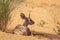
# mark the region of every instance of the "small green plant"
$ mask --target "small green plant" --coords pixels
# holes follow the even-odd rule
[[[57,30],[59,35],[60,35],[60,23],[57,21],[56,25],[57,23],[56,27],[59,29]]]
[[[55,26],[59,29],[57,30],[59,35],[60,35],[60,30],[59,26]]]
[[[60,28],[58,28],[58,33],[60,36]]]
[[[47,23],[43,20],[41,20],[39,24],[38,23],[39,27],[45,27],[43,26]]]

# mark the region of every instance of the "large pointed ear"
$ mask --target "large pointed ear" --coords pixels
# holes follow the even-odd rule
[[[21,18],[23,19],[27,18],[26,17],[24,13],[20,13]]]
[[[29,14],[29,19],[30,17],[30,12]]]

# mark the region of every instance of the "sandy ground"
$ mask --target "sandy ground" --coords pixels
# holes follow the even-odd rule
[[[57,34],[58,32],[57,33],[57,29],[56,25],[60,26],[60,25],[57,24],[58,21],[60,24],[60,17],[59,19],[60,15],[60,0],[25,0],[25,1],[15,8],[15,10],[11,12],[11,20],[8,22],[7,29],[11,31],[12,30],[17,26],[15,25],[21,24],[22,25],[24,21],[24,20],[21,19],[20,14],[20,13],[24,13],[28,18],[29,16],[29,12],[31,17],[31,19],[36,23],[34,25],[30,25],[27,27],[29,27],[31,31],[41,32],[51,34]],[[26,36],[13,34],[10,34],[2,32],[0,33],[1,37],[0,35],[0,40],[51,40],[47,38],[42,38],[44,37],[40,38],[42,37],[39,38],[31,36]],[[40,25],[41,21],[42,23],[44,20],[45,24],[44,24],[42,28],[42,25]],[[55,32],[54,30],[55,28]],[[56,40],[58,40],[57,38]],[[8,35],[9,35],[9,36],[8,37]],[[55,40],[55,39],[54,38],[54,40]]]

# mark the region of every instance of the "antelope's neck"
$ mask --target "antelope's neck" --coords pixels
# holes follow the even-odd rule
[[[27,26],[26,27],[29,25],[27,24],[29,23],[25,22],[24,21],[23,26]]]
[[[24,24],[23,22],[23,26],[28,26],[28,18],[26,18]]]

